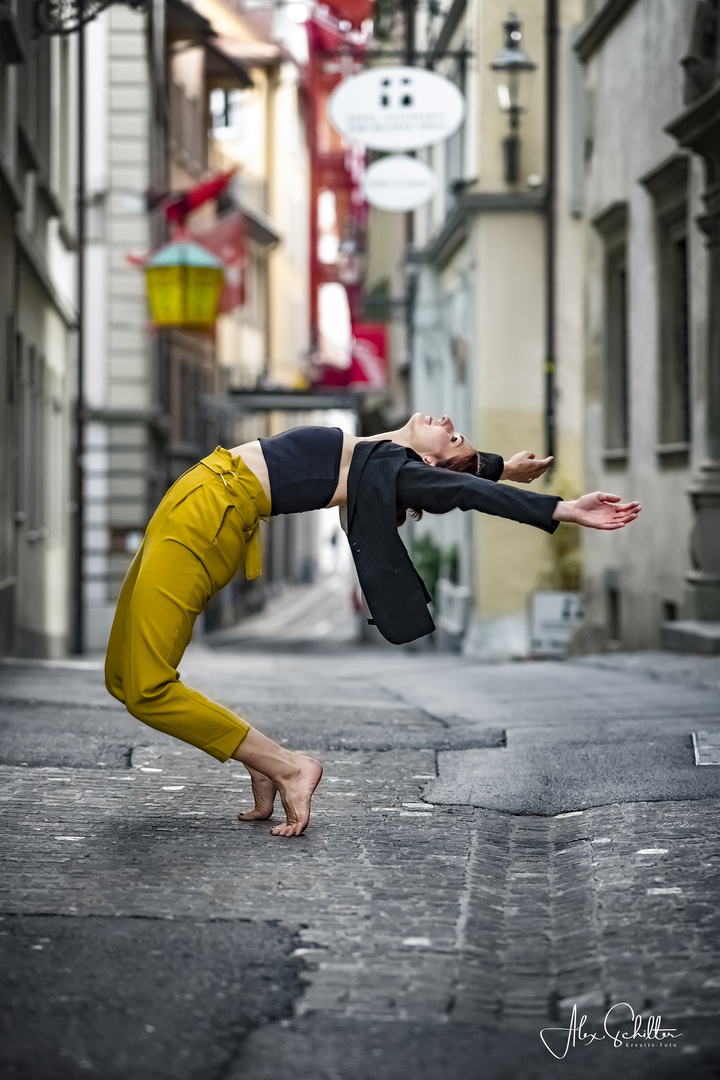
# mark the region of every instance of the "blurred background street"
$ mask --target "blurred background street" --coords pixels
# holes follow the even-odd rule
[[[719,1077],[718,824],[720,724],[720,5],[718,0],[462,0],[0,0],[0,759],[4,868],[0,917],[3,1075],[38,1080],[93,1075],[114,1080],[260,1080],[300,1075],[339,1080],[469,1077]],[[291,844],[235,820],[250,795],[246,774],[141,728],[103,689],[102,659],[120,588],[154,510],[174,480],[210,452],[307,424],[338,427],[361,438],[400,428],[414,412],[448,416],[474,446],[507,458],[525,449],[554,462],[533,488],[572,499],[584,491],[616,492],[644,508],[630,528],[609,534],[562,524],[552,536],[490,515],[453,513],[406,521],[400,533],[431,595],[436,632],[406,648],[390,647],[370,623],[337,510],[271,517],[261,525],[263,576],[248,582],[242,570],[206,607],[180,672],[285,745],[318,753],[328,765],[309,832]],[[538,1033],[569,1026],[574,1003],[598,1032],[607,1009],[623,1001],[683,1032],[673,1049],[586,1040],[554,1058]]]

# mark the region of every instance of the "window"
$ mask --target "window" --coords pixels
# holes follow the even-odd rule
[[[625,245],[607,254],[606,267],[606,345],[605,368],[605,447],[608,451],[627,449],[629,438],[627,288],[626,249]]]
[[[213,133],[215,137],[230,139],[237,139],[246,134],[247,120],[243,113],[247,111],[248,96],[243,91],[236,89],[228,90],[221,88],[213,88],[210,93],[210,109]]]
[[[465,122],[463,122],[455,133],[446,141],[445,152],[445,159],[446,187],[448,194],[448,209],[452,208],[456,199],[463,193],[465,176]],[[466,71],[465,59],[461,56],[457,61],[452,71],[448,75],[449,79],[456,84],[461,93],[465,95]]]
[[[37,539],[36,533],[45,527],[45,437],[46,433],[45,398],[45,360],[32,345],[25,346],[21,337],[18,337],[19,399],[19,429],[22,442],[18,463],[18,508],[21,522],[27,525],[26,537],[30,540]]]
[[[620,462],[626,458],[630,437],[627,251],[627,203],[615,203],[592,222],[604,241],[604,333],[603,362],[604,448],[606,460]]]
[[[670,461],[674,455],[687,453],[691,430],[689,302],[687,212],[688,158],[682,155],[675,155],[641,180],[654,201],[656,224],[658,336],[658,452]]]
[[[689,344],[687,246],[687,237],[683,234],[677,235],[668,229],[663,229],[660,244],[660,275],[661,327],[659,387],[660,391],[659,428],[659,443],[666,445],[688,443],[690,439]]]

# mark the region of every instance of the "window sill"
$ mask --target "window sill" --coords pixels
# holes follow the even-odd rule
[[[617,448],[613,449],[607,449],[603,451],[603,460],[605,464],[609,466],[622,467],[627,465],[629,454],[628,448]]]
[[[661,467],[683,467],[688,465],[690,453],[690,443],[686,442],[669,443],[656,445],[655,452]]]

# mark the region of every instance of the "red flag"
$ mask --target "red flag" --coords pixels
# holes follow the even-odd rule
[[[160,204],[163,208],[168,222],[172,224],[183,225],[188,214],[210,199],[216,198],[223,192],[238,169],[237,165],[230,170],[200,184],[188,191],[170,193],[164,201]]]
[[[212,229],[197,235],[198,241],[215,254],[225,264],[225,284],[221,296],[219,309],[221,313],[227,313],[246,304],[245,285],[247,254],[245,218],[241,211],[233,209],[226,212],[217,219],[217,223]]]

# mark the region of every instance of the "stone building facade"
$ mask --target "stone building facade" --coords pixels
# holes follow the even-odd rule
[[[11,652],[24,656],[53,658],[64,655],[70,644],[72,631],[73,545],[73,405],[76,385],[75,332],[77,324],[75,254],[76,239],[74,130],[77,42],[35,34],[32,4],[19,0],[0,4],[0,654]]]
[[[676,646],[706,649],[720,648],[720,397],[720,29],[717,0],[609,0],[588,5],[588,18],[575,45],[585,70],[586,132],[585,195],[589,224],[586,253],[585,398],[585,464],[587,485],[641,500],[643,513],[632,529],[610,538],[588,532],[583,535],[586,624],[577,645],[583,648]]]

